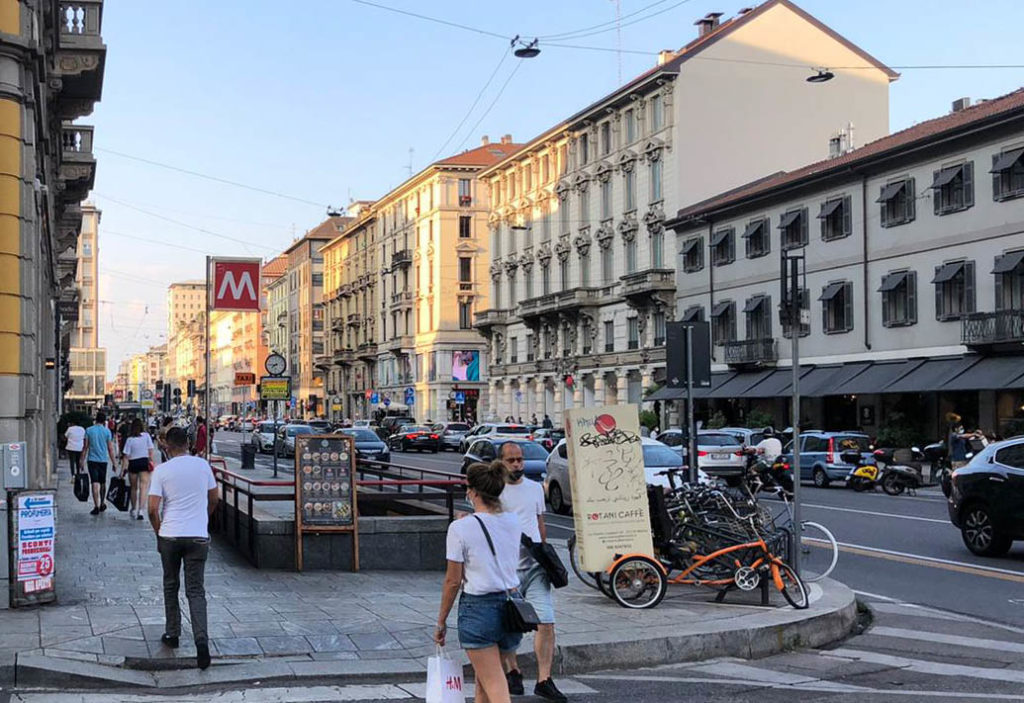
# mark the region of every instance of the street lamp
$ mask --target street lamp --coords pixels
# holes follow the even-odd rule
[[[822,83],[830,81],[835,77],[834,73],[824,68],[818,68],[816,74],[808,77],[805,80],[810,83]]]
[[[533,58],[539,55],[540,51],[538,47],[538,39],[534,38],[529,44],[518,35],[511,40],[511,46],[515,47],[513,52],[516,57],[521,58]]]

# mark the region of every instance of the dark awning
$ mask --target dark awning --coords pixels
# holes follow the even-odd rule
[[[945,168],[938,171],[930,187],[933,189],[938,189],[943,187],[953,181],[963,170],[963,164]]]
[[[945,264],[938,270],[932,282],[933,284],[938,283],[944,283],[951,280],[963,269],[965,262],[962,261]]]
[[[689,254],[692,250],[698,246],[700,242],[700,238],[691,238],[683,243],[681,250],[681,254],[685,256]]]
[[[715,247],[719,245],[729,237],[734,231],[730,227],[725,229],[721,229],[714,233],[710,240],[710,246]]]
[[[831,301],[843,288],[846,283],[840,282],[827,284],[818,300],[820,301]]]
[[[772,374],[775,370],[762,370],[756,371],[738,372],[731,378],[716,389],[711,397],[718,398],[743,398],[746,390],[759,383]]]
[[[842,204],[843,200],[841,197],[827,201],[822,204],[818,215],[816,216],[820,219],[824,219],[827,218]]]
[[[888,292],[897,289],[903,282],[906,278],[909,272],[907,271],[900,271],[884,276],[878,292]]]
[[[870,362],[855,362],[834,366],[826,366],[816,367],[808,374],[801,378],[801,396],[820,397],[835,394],[835,389],[854,377],[863,372],[871,366]]]
[[[683,322],[688,322],[699,321],[701,318],[703,310],[703,306],[694,306],[687,309],[684,313],[682,319]]]
[[[1017,148],[1005,152],[1001,154],[992,167],[990,173],[997,173],[1011,168],[1024,154],[1024,148]]]
[[[937,391],[944,388],[946,384],[979,361],[980,357],[972,354],[973,356],[933,359],[929,359],[909,373],[895,381],[885,389],[885,393],[915,393]]]
[[[802,210],[793,210],[782,215],[779,224],[779,229],[786,229],[799,219],[802,213]]]
[[[983,357],[975,364],[936,390],[942,391],[1015,389],[1024,387],[1024,356],[1020,355],[996,357]]]
[[[765,219],[760,219],[748,224],[742,236],[746,238],[757,235],[762,229],[765,223]]]
[[[910,361],[902,360],[889,362],[878,362],[874,363],[862,373],[856,375],[832,390],[831,394],[836,395],[882,393],[887,392],[887,386],[911,372],[924,362],[920,360]]]
[[[883,189],[880,196],[876,201],[878,203],[886,203],[902,191],[906,185],[906,181],[900,181],[888,185]]]
[[[751,313],[756,311],[767,301],[767,297],[763,295],[759,295],[748,299],[743,310],[744,313]]]
[[[717,397],[712,395],[716,389],[735,376],[735,372],[729,371],[724,372],[716,372],[711,374],[711,386],[704,388],[693,388],[693,398]],[[686,390],[685,386],[680,388],[663,387],[654,393],[644,398],[645,401],[668,400],[682,400],[686,398]]]
[[[743,396],[750,398],[769,398],[780,397],[791,393],[793,372],[791,368],[775,369],[767,378],[744,391]],[[801,367],[800,372],[802,376],[809,372],[811,367]]]
[[[994,268],[991,273],[996,274],[1002,274],[1014,271],[1019,267],[1024,259],[1024,250],[1005,254],[997,258]]]
[[[735,305],[732,301],[724,301],[717,304],[712,308],[711,317],[718,317],[726,312]]]

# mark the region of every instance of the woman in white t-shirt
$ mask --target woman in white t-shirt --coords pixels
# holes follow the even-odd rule
[[[68,456],[73,482],[75,474],[80,471],[82,464],[82,454],[86,434],[85,429],[78,421],[72,421],[65,432],[66,443],[65,450]]]
[[[472,464],[467,471],[467,495],[475,512],[450,524],[447,535],[447,570],[442,592],[441,606],[434,637],[436,643],[443,646],[446,638],[446,621],[460,588],[462,592],[458,609],[459,640],[473,667],[477,686],[476,703],[508,703],[511,697],[499,654],[516,650],[522,638],[521,633],[507,632],[504,622],[505,602],[510,592],[518,587],[517,567],[520,549],[520,528],[516,515],[502,512],[499,496],[506,485],[506,467],[501,461]]]
[[[147,501],[150,478],[154,456],[154,444],[150,435],[144,431],[142,420],[138,418],[131,421],[129,433],[122,452],[122,476],[125,471],[129,473],[130,487],[130,516],[138,520],[143,520],[144,507]]]

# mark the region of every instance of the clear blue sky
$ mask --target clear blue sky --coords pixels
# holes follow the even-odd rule
[[[507,41],[398,15],[346,0],[308,0],[301,2],[178,0],[160,3],[135,0],[109,0],[104,4],[103,33],[108,52],[102,103],[82,122],[95,125],[98,171],[93,199],[104,212],[100,230],[101,292],[101,344],[108,347],[108,374],[127,355],[163,341],[166,285],[172,281],[203,277],[203,254],[270,257],[324,218],[324,205],[378,197],[405,180],[410,160],[415,171],[427,165],[463,116],[507,50]],[[800,6],[890,66],[1021,63],[1020,36],[1024,6],[1020,0],[990,0],[969,4],[959,0],[797,0]],[[530,138],[619,85],[619,59],[617,53],[547,47],[538,58],[523,63],[488,116],[469,133],[518,61],[510,56],[445,154],[478,145],[480,136],[511,133],[517,141]],[[500,3],[463,0],[379,0],[385,4],[510,36],[554,35],[615,20],[615,4],[610,0],[521,0]],[[1024,70],[906,70],[892,87],[890,118],[892,131],[944,113],[956,97],[995,97],[1024,85]],[[658,49],[680,47],[695,36],[694,20],[715,9],[730,16],[750,1],[690,0],[656,17],[621,28],[621,49],[652,55],[621,54],[621,75],[627,79],[653,66]],[[117,156],[105,149],[178,166],[319,203],[312,205],[222,185]],[[616,31],[563,42],[615,49]],[[623,17],[655,0],[620,0]],[[675,6],[680,0],[666,0],[650,11]],[[141,209],[206,232],[142,213]],[[123,235],[175,245],[143,242]]]

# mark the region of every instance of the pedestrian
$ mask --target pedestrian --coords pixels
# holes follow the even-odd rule
[[[461,586],[462,592],[458,608],[458,636],[474,670],[477,703],[510,703],[510,695],[502,665],[502,654],[516,651],[523,634],[507,631],[504,620],[505,602],[518,586],[516,567],[519,557],[520,531],[517,516],[502,511],[500,496],[506,487],[506,470],[503,462],[495,461],[489,464],[475,463],[467,468],[467,496],[475,512],[452,522],[448,527],[446,547],[447,568],[434,640],[440,646],[445,645],[447,629],[446,622]]]
[[[127,415],[122,414],[119,420],[116,431],[116,436],[119,453],[123,455],[124,451],[124,447],[130,433],[131,421]]]
[[[211,467],[205,459],[188,455],[187,434],[182,428],[172,427],[167,431],[165,440],[170,458],[154,472],[148,494],[148,509],[149,519],[156,535],[162,564],[165,613],[165,629],[160,642],[171,648],[178,648],[181,629],[181,614],[178,600],[181,570],[184,566],[185,594],[188,601],[199,669],[205,669],[211,664],[208,642],[207,605],[204,585],[205,567],[209,549],[208,522],[219,500],[217,485]]]
[[[65,432],[66,445],[65,450],[69,460],[69,464],[72,476],[72,481],[74,481],[74,476],[79,472],[82,467],[82,454],[86,435],[86,431],[78,419],[72,419]]]
[[[114,461],[117,455],[113,436],[106,425],[107,417],[102,411],[96,414],[95,423],[85,431],[85,437],[83,451],[86,457],[87,466],[90,477],[94,507],[89,513],[95,516],[106,510],[105,495],[107,471],[108,464]]]
[[[205,456],[207,448],[207,428],[205,420],[202,416],[198,416],[196,422],[196,429],[194,445],[191,453],[198,456]]]
[[[156,437],[156,443],[160,453],[160,463],[161,463],[167,460],[166,447],[165,445],[166,433],[173,425],[173,419],[169,416],[165,416],[163,420],[161,428],[158,431]]]
[[[551,419],[546,412],[544,415],[542,427],[546,429],[550,429],[553,428],[553,423]]]
[[[531,416],[530,424],[535,426],[539,425],[538,420],[536,413],[533,413]]]
[[[130,506],[129,517],[139,520],[143,520],[143,506],[147,499],[150,480],[150,473],[154,464],[155,449],[152,437],[143,430],[143,424],[141,419],[136,418],[131,424],[129,434],[122,456],[122,473],[127,472],[129,476],[130,488]]]
[[[517,571],[519,594],[534,607],[540,621],[534,640],[534,646],[538,672],[533,694],[547,700],[563,702],[568,699],[556,686],[551,676],[552,661],[555,649],[555,617],[552,594],[552,586],[547,573],[525,547],[521,546]],[[546,541],[545,510],[545,494],[541,483],[524,478],[524,459],[522,447],[516,441],[507,441],[500,445],[499,458],[507,467],[507,483],[500,497],[502,510],[517,517],[520,531],[537,544]],[[502,660],[510,693],[516,695],[524,695],[523,677],[518,667],[515,649],[502,654]]]

